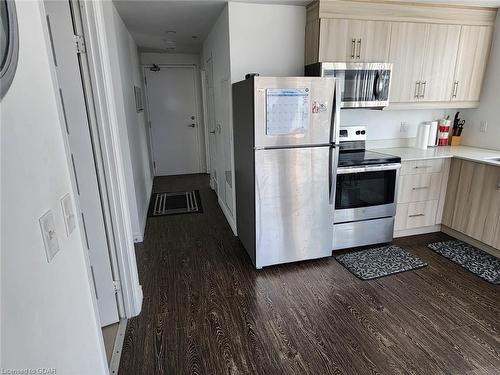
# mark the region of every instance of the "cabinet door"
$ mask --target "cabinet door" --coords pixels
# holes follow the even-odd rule
[[[319,61],[340,62],[350,61],[355,62],[388,62],[389,53],[391,24],[390,22],[357,20],[335,19],[321,19],[320,30],[319,53]]]
[[[461,31],[455,73],[455,78],[450,89],[452,101],[479,101],[482,84],[490,49],[492,36],[492,27],[488,26],[462,26]]]
[[[393,71],[391,79],[391,83],[390,102],[414,102],[419,100],[417,82],[421,80],[423,63],[425,54],[424,51],[428,25],[419,23],[393,23],[391,30],[391,38],[389,58],[389,62],[393,63]]]
[[[428,27],[428,32],[426,40],[422,80],[419,97],[420,101],[449,101],[450,95],[450,88],[453,84],[454,74],[455,67],[461,28],[459,25],[446,25],[430,24]]]
[[[345,62],[348,55],[351,56],[351,44],[348,51],[348,20],[342,19],[320,19],[320,26],[319,48],[318,61],[321,62]]]
[[[390,38],[391,26],[391,22],[373,21],[350,20],[348,23],[348,60],[359,62],[387,62],[389,57]]]

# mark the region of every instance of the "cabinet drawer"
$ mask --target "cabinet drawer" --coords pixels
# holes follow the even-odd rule
[[[395,222],[395,230],[400,230],[430,226],[436,224],[436,214],[438,206],[438,200],[431,200],[432,201],[406,203],[404,204],[398,204],[397,206]]]
[[[435,200],[439,199],[441,186],[442,174],[440,173],[428,173],[426,174],[420,174],[400,176],[399,182],[397,202],[402,203],[417,202],[422,201]]]
[[[403,175],[424,174],[427,173],[436,173],[441,172],[444,163],[444,159],[425,159],[427,160],[422,160],[406,161],[402,163],[400,174]]]

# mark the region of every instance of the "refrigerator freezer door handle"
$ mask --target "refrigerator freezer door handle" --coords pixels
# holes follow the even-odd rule
[[[332,134],[331,135],[331,142],[337,145],[339,141],[340,121],[341,99],[341,84],[339,79],[335,79],[335,83],[334,104],[334,113],[332,113],[333,119],[333,127],[331,130]]]

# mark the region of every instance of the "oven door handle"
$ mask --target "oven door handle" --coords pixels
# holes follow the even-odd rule
[[[381,164],[365,166],[345,167],[339,167],[337,170],[337,174],[344,174],[359,173],[376,171],[380,171],[397,170],[401,168],[401,164],[397,163],[391,163],[389,164]]]

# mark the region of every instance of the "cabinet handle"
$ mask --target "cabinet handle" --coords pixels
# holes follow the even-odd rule
[[[418,98],[419,97],[420,87],[420,81],[417,81],[415,87],[414,98]]]
[[[422,169],[431,168],[433,167],[429,165],[426,165],[422,166],[416,166],[413,168],[418,169]]]
[[[458,97],[457,96],[458,87],[459,81],[455,81],[454,84],[452,96],[454,98]]]
[[[356,41],[356,39],[352,39],[351,46],[351,59],[354,59],[355,57]]]
[[[427,189],[431,187],[429,186],[422,186],[420,187],[413,187],[412,190],[414,190]]]
[[[360,39],[359,38],[357,42],[358,48],[356,58],[359,59],[361,54],[361,48],[362,40]]]
[[[426,81],[423,81],[422,84],[422,95],[421,93],[420,98],[424,98],[425,96],[426,85]]]
[[[425,214],[421,213],[417,214],[407,215],[411,218],[414,217],[418,217],[425,216]]]

